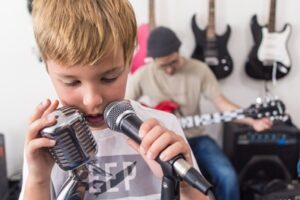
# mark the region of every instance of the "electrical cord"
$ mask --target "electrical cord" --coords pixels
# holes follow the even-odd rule
[[[21,189],[22,171],[20,170],[11,175],[7,180],[8,180],[10,186],[6,193],[4,195],[3,200],[18,200]]]
[[[2,199],[7,200],[18,200],[20,192],[20,190],[21,188],[19,183],[14,183],[8,190],[4,195],[4,198]]]

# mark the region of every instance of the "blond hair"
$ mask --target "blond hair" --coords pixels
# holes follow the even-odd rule
[[[77,65],[92,65],[96,63],[105,56],[113,52],[116,52],[117,48],[123,48],[125,65],[129,65],[136,43],[136,21],[134,12],[128,0],[33,0],[33,15],[34,32],[39,49],[43,60],[46,61],[50,59],[68,66]]]

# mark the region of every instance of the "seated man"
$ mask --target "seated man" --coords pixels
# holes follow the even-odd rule
[[[171,101],[176,102],[179,106],[175,114],[179,117],[200,114],[200,102],[202,97],[206,97],[221,111],[228,111],[240,108],[231,102],[222,94],[217,81],[210,69],[206,64],[194,59],[184,57],[180,55],[179,50],[181,42],[173,31],[165,27],[158,27],[150,33],[148,40],[148,56],[153,58],[153,62],[141,67],[135,74],[130,77],[127,87],[126,94],[126,98],[138,100],[142,97],[146,100],[146,104],[151,107],[155,107],[160,103],[166,101]],[[215,188],[217,198],[224,200],[235,200],[239,199],[239,190],[237,176],[231,163],[213,139],[208,136],[203,134],[203,128],[199,127],[184,130],[199,166],[203,172],[208,175]],[[258,120],[248,118],[237,121],[251,126],[257,131],[261,131],[270,127],[272,122],[266,118]]]

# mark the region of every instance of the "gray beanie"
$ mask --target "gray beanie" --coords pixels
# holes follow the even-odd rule
[[[147,55],[154,58],[166,56],[170,54],[178,51],[181,44],[181,42],[174,32],[170,29],[165,27],[160,26],[152,30],[152,31],[149,36],[147,43]]]

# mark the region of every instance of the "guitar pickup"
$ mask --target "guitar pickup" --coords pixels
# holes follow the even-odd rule
[[[272,66],[274,62],[277,62],[274,60],[265,60],[262,62],[264,66]]]
[[[214,57],[205,57],[205,63],[207,63],[209,65],[219,65],[219,61],[218,58]]]

